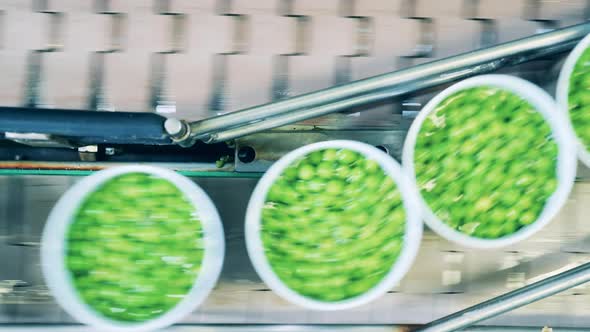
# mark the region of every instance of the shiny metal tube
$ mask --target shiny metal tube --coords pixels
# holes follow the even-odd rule
[[[326,114],[326,109],[311,111],[312,109],[346,99],[374,93],[383,93],[378,95],[383,99],[471,76],[494,71],[505,66],[522,63],[533,59],[563,52],[569,50],[582,38],[590,32],[590,23],[581,24],[536,35],[478,50],[372,77],[298,96],[281,101],[262,105],[194,122],[189,124],[190,133],[183,140],[199,139],[220,131],[250,124],[286,114],[306,110],[306,117],[294,116],[298,121]],[[334,106],[329,108],[331,113],[342,109]],[[360,104],[343,103],[346,107],[362,105]],[[252,129],[269,127],[261,125]],[[284,124],[286,120],[276,122]],[[359,103],[365,99],[359,98]]]
[[[207,143],[212,143],[226,141],[264,130],[274,128],[296,122],[323,115],[328,114],[357,105],[382,100],[387,97],[390,93],[381,92],[355,97],[348,99],[310,109],[306,109],[295,112],[288,113],[281,116],[273,117],[269,119],[222,131],[206,136],[203,140]]]
[[[590,281],[590,263],[586,263],[577,267],[502,295],[440,319],[428,324],[417,331],[424,332],[440,332],[455,331],[472,325],[483,320],[494,317],[501,314],[553,295],[565,290]]]
[[[295,111],[248,124],[232,128],[208,135],[202,139],[207,143],[213,143],[226,141],[261,131],[270,129],[289,124],[332,113],[353,107],[379,101],[393,97],[445,83],[453,73],[448,73],[447,75],[430,77],[422,80],[412,82],[408,84],[401,84],[387,90],[371,93],[342,100],[332,103],[312,108]]]

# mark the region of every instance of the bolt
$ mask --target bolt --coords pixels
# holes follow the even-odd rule
[[[185,124],[181,121],[175,118],[169,118],[164,122],[164,127],[166,131],[169,135],[177,138],[183,135],[186,131]]]
[[[255,151],[252,147],[248,146],[244,146],[244,147],[239,148],[237,155],[239,160],[243,163],[250,163],[254,161],[256,156],[256,152]]]

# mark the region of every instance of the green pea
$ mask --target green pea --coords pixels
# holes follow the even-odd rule
[[[91,263],[87,260],[81,257],[77,256],[68,256],[67,259],[67,265],[69,269],[73,272],[84,271],[90,270],[93,267]]]
[[[472,222],[464,224],[460,226],[459,225],[459,230],[467,234],[471,234],[475,233],[480,224],[479,222]]]
[[[334,170],[335,166],[333,163],[329,162],[322,162],[322,163],[318,165],[317,172],[318,176],[322,178],[329,178],[334,175]]]
[[[334,232],[334,236],[338,239],[347,240],[355,237],[357,233],[357,229],[351,225],[342,225],[338,227],[337,227]]]
[[[474,207],[477,212],[485,212],[492,208],[494,201],[489,197],[484,196],[484,197],[479,198],[475,203]]]
[[[335,195],[339,194],[343,191],[345,186],[343,182],[338,180],[330,180],[330,181],[326,183],[325,188],[326,193],[331,195]]]
[[[326,161],[336,161],[338,158],[337,150],[335,149],[327,149],[323,151],[323,160]]]
[[[360,204],[366,208],[374,208],[375,204],[380,204],[382,201],[382,197],[375,195],[365,195],[359,198],[359,204]],[[369,190],[373,190],[375,188],[366,188]]]
[[[303,180],[307,180],[311,179],[314,175],[315,170],[314,169],[310,164],[301,164],[298,171],[298,177]]]
[[[292,277],[290,278],[284,278],[283,280],[290,288],[300,290],[305,289],[306,286],[305,281],[302,280],[297,278]]]
[[[384,197],[383,195],[384,202],[385,201],[389,202],[392,206],[397,206],[401,204],[402,202],[401,194],[397,190],[393,190],[396,188],[393,188],[393,189],[386,193]]]
[[[508,235],[512,234],[518,230],[519,228],[517,223],[513,221],[511,221],[504,223],[504,225],[502,227],[502,232],[504,235]]]
[[[335,169],[335,175],[343,179],[345,179],[349,178],[352,172],[352,168],[350,166],[342,165]]]
[[[389,255],[394,254],[398,255],[401,251],[403,246],[403,241],[399,240],[390,240],[381,248],[381,252],[384,254],[388,254]]]
[[[528,225],[532,223],[536,220],[537,216],[532,212],[531,211],[527,211],[521,215],[519,222],[523,225]]]
[[[314,164],[316,165],[320,164],[321,161],[322,163],[323,155],[321,151],[314,151],[316,152],[312,152],[309,156],[309,161]]]
[[[373,276],[373,277],[366,278],[350,283],[346,286],[346,290],[349,296],[353,297],[361,294],[373,288],[377,281],[383,277],[381,275]]]
[[[359,239],[369,239],[375,236],[377,232],[379,229],[379,225],[375,223],[370,223],[361,229],[358,236]]]
[[[496,228],[495,225],[498,225],[504,222],[505,215],[503,211],[501,209],[495,208],[493,209],[492,209],[489,215],[489,219],[492,224],[491,226],[492,228]]]
[[[590,135],[588,135],[588,128],[590,128],[590,118],[588,115],[588,107],[590,104],[590,95],[588,92],[588,83],[590,80],[590,76],[588,73],[588,67],[586,58],[590,52],[586,49],[579,58],[570,77],[570,84],[568,94],[569,115],[576,134],[588,151],[590,144]]]
[[[293,201],[297,201],[307,188],[305,187],[304,191],[303,192],[299,191],[299,192],[290,188],[283,188],[275,193],[272,193],[278,195],[273,197],[273,201],[281,202],[284,203],[288,203]]]
[[[487,226],[478,228],[475,233],[478,237],[494,239],[502,236],[503,229],[501,225],[489,225]]]
[[[372,217],[376,219],[376,220],[380,220],[388,215],[391,210],[391,206],[384,204],[379,204],[373,209],[372,213]]]
[[[376,190],[381,184],[382,178],[376,175],[371,175],[366,178],[364,183],[368,190]]]
[[[350,220],[351,224],[362,227],[370,222],[371,219],[370,218],[369,214],[367,212],[363,211],[364,212],[359,212],[359,213],[352,216]]]
[[[293,167],[289,167],[284,171],[283,175],[286,179],[291,181],[296,180],[298,175],[298,171],[297,168]]]
[[[319,293],[319,298],[325,301],[332,302],[341,300],[345,298],[346,298],[346,294],[342,291],[340,291],[336,289],[328,291],[324,291],[324,293],[320,294]]]
[[[294,270],[295,275],[301,278],[317,278],[315,277],[323,278],[328,277],[332,274],[332,270],[326,266],[318,268],[317,266],[309,264],[307,265],[302,264],[298,264]]]
[[[371,160],[366,160],[365,163],[365,170],[367,173],[371,173],[376,172],[379,170],[380,170],[380,166],[377,161]]]
[[[360,156],[359,154],[351,150],[343,149],[337,150],[338,160],[341,162],[346,164],[350,164],[357,160]]]
[[[557,180],[553,178],[554,179],[547,179],[543,187],[543,193],[548,196],[552,194],[557,188]]]

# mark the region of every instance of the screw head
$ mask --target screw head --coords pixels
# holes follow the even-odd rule
[[[179,120],[175,118],[168,118],[164,123],[164,127],[167,133],[172,136],[176,136],[180,135],[183,131],[184,127],[183,123]]]

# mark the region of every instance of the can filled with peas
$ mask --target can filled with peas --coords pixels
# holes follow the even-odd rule
[[[419,206],[415,189],[395,160],[377,148],[360,142],[339,140],[314,143],[292,151],[271,166],[259,182],[252,195],[247,209],[245,231],[248,254],[258,274],[267,285],[280,296],[293,303],[315,310],[337,310],[350,308],[367,303],[390,290],[407,272],[418,250],[422,232]]]
[[[579,159],[588,167],[590,167],[590,34],[583,39],[578,44],[568,56],[561,69],[557,84],[556,96],[558,104],[562,112],[566,114],[574,130],[577,139],[578,155]]]
[[[575,179],[576,163],[574,138],[569,124],[563,113],[556,111],[557,106],[550,96],[538,87],[522,79],[505,75],[484,75],[462,81],[444,90],[426,105],[412,124],[404,145],[403,164],[410,178],[418,188],[426,222],[429,227],[442,236],[464,246],[480,248],[492,248],[506,246],[527,238],[549,223],[565,203]]]
[[[221,270],[224,256],[224,235],[218,212],[207,194],[191,180],[168,169],[140,165],[109,168],[82,179],[68,190],[60,199],[51,212],[43,232],[41,247],[42,270],[48,286],[57,301],[74,319],[104,331],[152,331],[175,323],[194,310],[207,296],[214,286]]]

